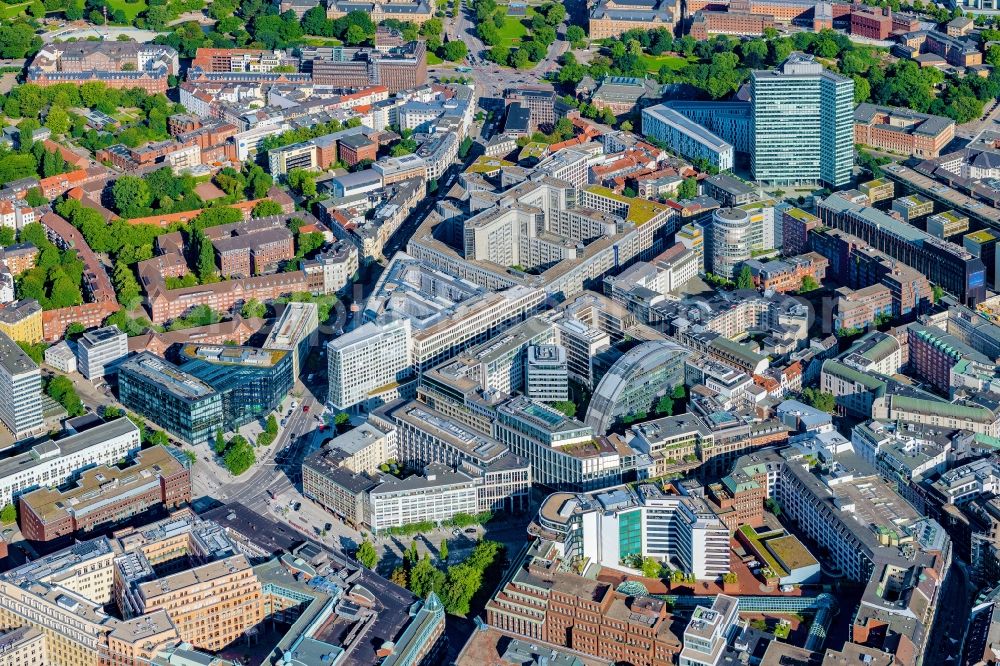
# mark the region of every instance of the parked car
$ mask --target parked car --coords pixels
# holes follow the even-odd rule
[[[477,532],[476,528],[471,527],[464,530],[466,534],[476,534]]]
[[[324,530],[327,531],[331,530],[333,526],[332,527],[332,523],[327,522],[324,527]]]

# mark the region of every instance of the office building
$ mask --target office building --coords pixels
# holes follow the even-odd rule
[[[47,348],[44,353],[44,360],[47,365],[61,372],[69,374],[77,371],[77,360],[75,352],[66,340],[63,340],[58,343]]]
[[[854,142],[869,147],[924,159],[938,157],[942,149],[950,143],[955,133],[955,121],[949,118],[916,112],[909,109],[884,107],[862,102],[854,111]]]
[[[918,194],[914,194],[898,198],[892,201],[891,209],[898,214],[903,221],[913,225],[918,220],[933,213],[934,207],[934,202],[928,198]]]
[[[472,478],[476,496],[476,512],[497,511],[520,512],[526,508],[531,481],[531,469],[527,459],[512,454],[507,446],[495,439],[424,403],[412,401],[388,406],[375,411],[371,420],[389,432],[395,447],[393,456],[408,467],[418,469],[433,464],[441,464]],[[448,405],[436,403],[443,410],[448,409]]]
[[[705,263],[705,239],[703,227],[693,223],[687,223],[678,230],[675,236],[676,241],[682,244],[696,255],[697,259],[698,273],[704,273],[706,268]]]
[[[650,557],[702,579],[713,580],[730,570],[730,532],[703,498],[669,493],[650,483],[642,483],[636,489],[620,486],[584,494],[557,492],[544,501],[535,520],[529,527],[529,533],[554,543],[561,556],[569,561],[589,561],[604,567],[620,570],[631,557]]]
[[[997,255],[996,251],[999,233],[986,229],[964,235],[962,241],[964,248],[974,256],[980,258],[984,263],[987,274],[987,285],[996,288],[997,282]]]
[[[339,293],[347,288],[357,276],[359,267],[358,248],[348,240],[340,239],[310,259],[305,259],[301,264],[306,277],[309,291],[316,293],[328,294]]]
[[[771,71],[756,71],[751,74],[751,93],[753,101],[753,130],[751,152],[751,165],[755,180],[778,185],[787,184],[822,183],[831,187],[841,187],[850,181],[853,165],[853,80],[828,71],[811,56],[795,52],[778,69]]]
[[[328,445],[306,457],[302,464],[302,479],[303,495],[331,512],[340,519],[357,528],[371,524],[370,505],[368,499],[368,492],[378,487],[382,476],[376,469],[371,472],[357,470],[348,464],[349,454],[333,445]]]
[[[383,320],[366,323],[345,334],[330,341],[327,346],[328,376],[328,402],[337,410],[348,410],[360,407],[366,409],[399,397],[399,387],[411,380],[413,374],[411,328],[409,319],[387,317]]]
[[[752,231],[749,211],[738,208],[720,208],[713,212],[708,230],[709,244],[711,248],[710,263],[711,272],[731,280],[736,277],[742,264],[752,257],[752,248],[751,239]]]
[[[683,644],[670,628],[675,621],[663,600],[648,596],[630,596],[616,590],[613,584],[582,577],[570,570],[571,563],[561,558],[556,548],[549,542],[539,540],[530,545],[523,564],[517,567],[486,606],[486,618],[491,628],[527,637],[530,641],[570,648],[577,653],[593,656],[593,663],[631,664],[635,666],[657,666],[674,663]],[[585,663],[580,659],[569,661],[553,657],[549,664],[575,666]],[[515,663],[526,663],[519,654]],[[551,657],[547,648],[542,659]]]
[[[945,290],[956,295],[964,304],[973,305],[985,299],[986,285],[986,271],[983,262],[962,247],[930,235],[911,225],[902,222],[876,209],[853,203],[834,194],[818,204],[819,217],[826,225],[834,227],[862,240],[876,249],[914,269]]]
[[[528,346],[525,367],[525,395],[534,400],[545,402],[567,401],[569,397],[568,388],[568,368],[566,350],[558,344]]]
[[[120,361],[128,355],[128,343],[126,334],[119,330],[117,326],[113,325],[85,332],[77,341],[77,365],[84,377],[93,382],[113,373]]]
[[[963,233],[969,230],[969,218],[951,211],[943,211],[943,212],[931,215],[926,219],[926,228],[928,233],[938,238],[946,239]],[[974,255],[983,258],[979,254]]]
[[[609,432],[612,427],[630,419],[640,419],[655,412],[657,402],[660,398],[673,393],[674,388],[684,383],[684,362],[691,350],[682,345],[664,340],[657,340],[639,344],[629,350],[614,363],[595,388],[584,421],[595,433],[602,434]]]
[[[28,626],[24,626],[0,634],[0,666],[45,666],[50,663],[47,651],[47,646],[44,634],[38,629]]]
[[[0,421],[16,440],[35,433],[43,429],[41,370],[22,349],[5,334],[0,331]]]
[[[20,527],[24,538],[33,541],[49,541],[63,537],[87,538],[88,533],[158,516],[191,500],[190,462],[183,461],[174,448],[156,446],[140,452],[125,466],[107,465],[92,467],[82,472],[68,488],[42,488],[20,496]]]
[[[301,377],[302,367],[314,344],[318,329],[318,305],[314,303],[291,302],[286,304],[280,316],[273,326],[263,346],[264,349],[287,351],[292,357],[293,373],[294,377]]]
[[[26,450],[8,451],[6,456],[0,459],[0,506],[12,503],[22,494],[40,487],[59,486],[83,470],[93,466],[111,465],[136,453],[140,446],[139,429],[127,418],[121,418],[54,440],[47,440],[37,444]]]
[[[618,36],[629,30],[650,30],[662,27],[673,32],[675,6],[666,0],[657,0],[653,2],[642,2],[634,0],[599,0],[590,11],[588,33],[592,39],[601,39]]]
[[[390,477],[376,487],[368,491],[368,499],[370,506],[370,528],[377,534],[386,529],[426,521],[430,521],[439,524],[459,513],[474,515],[478,512],[478,495],[474,478],[460,470],[454,470],[445,465],[436,463],[427,466],[421,474],[414,474],[402,479]]]
[[[286,351],[240,346],[186,344],[178,351],[179,362],[178,371],[207,384],[218,395],[222,398],[223,430],[228,432],[253,421],[264,418],[279,406],[294,385],[292,354]]]
[[[725,595],[718,595],[713,601],[711,608],[700,606],[696,607],[684,631],[683,638],[684,647],[677,662],[682,666],[715,666],[722,662],[721,658],[739,622],[739,599]]]
[[[603,487],[621,482],[621,457],[617,449],[602,439],[595,439],[594,430],[583,423],[541,403],[519,396],[496,406],[497,417],[493,425],[493,437],[509,447],[511,452],[529,461],[533,481],[552,487],[572,489],[586,489]]]
[[[172,364],[150,353],[144,351],[128,359],[119,366],[119,399],[126,408],[135,411],[159,426],[176,438],[189,443],[206,442],[214,438],[217,430],[224,430],[223,397],[205,382],[190,374],[183,372]]]
[[[732,145],[677,111],[664,104],[642,109],[642,132],[644,136],[663,142],[667,148],[688,159],[703,159],[721,171],[732,169],[735,161],[735,151]]]

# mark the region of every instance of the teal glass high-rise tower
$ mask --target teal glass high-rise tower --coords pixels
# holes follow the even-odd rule
[[[751,154],[753,175],[757,181],[777,185],[788,185],[821,183],[829,187],[843,186],[850,181],[853,165],[853,138],[854,80],[829,72],[809,54],[794,53],[774,71],[754,71],[751,76],[752,110]]]

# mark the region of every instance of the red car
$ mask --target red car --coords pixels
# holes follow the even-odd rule
[[[304,413],[308,413],[309,411],[309,406],[307,405],[303,405],[303,409],[302,407]]]

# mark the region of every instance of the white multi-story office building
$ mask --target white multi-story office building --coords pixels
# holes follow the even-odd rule
[[[44,425],[41,402],[41,373],[39,367],[5,334],[0,331],[0,421],[17,439],[41,430]]]
[[[703,606],[697,606],[683,634],[683,647],[678,660],[679,666],[716,666],[721,663],[723,654],[738,625],[739,599],[726,595],[717,595],[710,609]]]
[[[391,478],[368,492],[370,511],[370,526],[375,533],[390,528],[427,521],[438,523],[449,519],[459,513],[474,515],[478,512],[478,503],[476,483],[472,477],[459,470],[454,470],[443,464],[431,464],[426,467],[423,475],[412,475],[404,479]]]
[[[75,352],[66,340],[63,340],[58,343],[47,348],[44,353],[44,359],[46,364],[55,369],[68,374],[77,371],[77,360]]]
[[[525,393],[529,398],[545,402],[567,401],[569,396],[568,375],[568,365],[566,351],[562,346],[555,344],[535,345],[528,347],[525,369]]]
[[[732,169],[735,161],[735,150],[733,145],[723,139],[679,112],[662,104],[642,109],[642,135],[661,141],[670,149],[683,157],[690,159],[704,159],[721,171]]]
[[[78,368],[85,378],[91,381],[102,379],[106,375],[112,373],[119,362],[128,355],[128,346],[127,335],[118,329],[116,325],[111,325],[84,333],[77,342],[77,356]]]
[[[617,449],[604,441],[595,439],[593,429],[583,423],[541,403],[519,395],[496,408],[497,417],[493,424],[495,438],[507,445],[514,454],[527,459],[531,463],[533,481],[552,487],[584,490],[614,485],[621,482],[621,457]]]
[[[274,325],[263,346],[264,349],[275,349],[288,351],[292,354],[294,376],[298,377],[301,372],[302,364],[308,356],[315,341],[318,328],[318,304],[312,303],[289,302],[285,307],[280,317]]]
[[[713,579],[730,571],[730,535],[728,529],[702,498],[683,495],[668,495],[653,484],[640,484],[637,489],[621,486],[584,494],[556,493],[544,500],[535,522],[529,529],[543,538],[553,541],[563,557],[569,561],[587,560],[614,569],[622,569],[630,556],[652,557],[694,575],[699,579]]]
[[[111,465],[137,452],[140,447],[139,429],[127,418],[123,417],[116,420],[96,426],[88,430],[54,441],[50,440],[37,444],[27,451],[0,460],[0,505],[5,505],[13,501],[19,495],[40,487],[58,486],[83,469],[99,465]]]
[[[412,379],[413,372],[410,323],[408,319],[384,318],[363,325],[348,333],[332,340],[327,344],[328,364],[328,402],[333,408],[341,410],[353,410],[359,407],[367,408],[377,401],[386,401],[398,397],[400,386]]]

